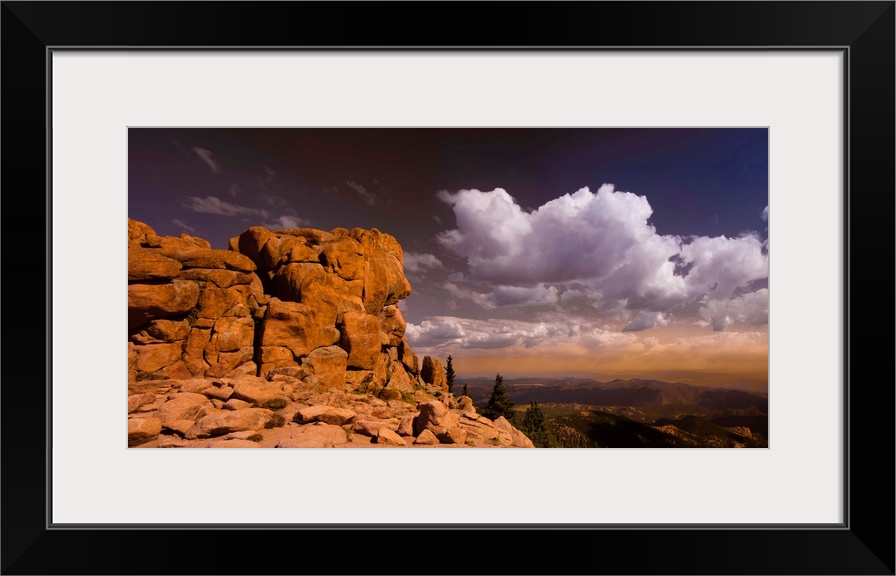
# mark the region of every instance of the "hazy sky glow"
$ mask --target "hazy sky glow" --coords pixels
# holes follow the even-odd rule
[[[767,380],[768,342],[768,130],[764,129],[133,129],[129,131],[129,216],[148,223],[163,235],[193,234],[207,239],[218,249],[248,227],[378,228],[395,236],[404,248],[405,271],[415,291],[401,306],[408,321],[408,337],[417,354],[452,355],[459,375],[592,375],[599,378],[642,377],[765,389]]]

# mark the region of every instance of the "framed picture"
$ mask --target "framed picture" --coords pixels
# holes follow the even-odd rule
[[[473,571],[533,573],[894,573],[892,363],[862,338],[859,320],[880,317],[881,300],[891,301],[892,270],[859,260],[890,245],[893,213],[894,3],[723,3],[386,3],[7,3],[3,5],[5,189],[41,203],[46,232],[18,231],[22,218],[7,223],[29,242],[7,241],[7,262],[28,271],[28,284],[46,286],[46,305],[22,306],[14,288],[6,293],[3,573],[281,573],[285,572],[416,573],[470,571],[463,545],[513,546]],[[497,127],[756,128],[768,130],[769,444],[758,450],[678,450],[496,451],[329,451],[128,450],[121,440],[120,356],[125,296],[118,283],[126,256],[117,241],[128,204],[128,128],[143,127]],[[210,550],[235,536],[257,550],[307,549],[315,554],[244,554]],[[370,561],[389,542],[401,561]],[[153,546],[181,541],[176,562]],[[433,20],[437,26],[411,29],[399,22]],[[105,551],[81,556],[62,553],[72,549]],[[213,171],[214,158],[198,155]]]

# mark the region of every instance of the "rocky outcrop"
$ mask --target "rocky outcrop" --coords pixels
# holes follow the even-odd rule
[[[213,250],[207,241],[184,234],[178,237],[161,237],[148,224],[128,219],[128,445],[148,447],[296,447],[523,446],[525,436],[508,423],[493,422],[476,414],[470,402],[458,404],[448,391],[444,369],[435,357],[418,358],[405,335],[407,324],[397,303],[412,292],[403,271],[401,247],[393,237],[376,230],[338,228],[328,232],[307,228],[272,230],[255,226],[231,239],[228,250]]]

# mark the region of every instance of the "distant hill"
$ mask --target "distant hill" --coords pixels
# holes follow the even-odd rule
[[[562,445],[568,447],[630,448],[639,447],[768,447],[768,395],[719,387],[703,387],[686,384],[643,379],[617,380],[605,382],[583,378],[525,378],[513,379],[505,378],[509,396],[521,411],[533,400],[537,401]],[[494,381],[487,378],[457,379],[455,386],[467,385],[477,406],[487,403]]]
[[[604,382],[582,378],[565,378],[561,379],[527,378],[510,379],[505,377],[504,382],[513,401],[518,404],[527,404],[532,400],[542,403],[560,403],[602,406],[625,406],[640,407],[663,406],[697,406],[710,410],[718,410],[756,406],[767,406],[767,397],[753,392],[723,388],[704,387],[653,380],[635,379]],[[477,406],[483,405],[488,399],[495,381],[485,378],[457,379],[455,385],[461,387],[466,383]]]

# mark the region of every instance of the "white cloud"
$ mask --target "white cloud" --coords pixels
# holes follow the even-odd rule
[[[755,325],[768,324],[768,289],[763,289],[727,300],[708,300],[704,306],[699,309],[698,313],[700,317],[711,325],[714,331],[720,332],[733,322],[742,322]]]
[[[438,196],[453,207],[459,228],[441,233],[437,238],[444,246],[467,259],[471,278],[508,286],[525,286],[540,282],[558,284],[579,281],[598,291],[602,298],[610,300],[626,298],[633,307],[664,309],[686,296],[686,286],[682,278],[674,274],[674,264],[669,260],[679,252],[680,240],[677,236],[659,236],[647,221],[652,212],[646,198],[625,192],[617,192],[607,183],[594,194],[586,187],[551,201],[532,212],[524,212],[511,196],[502,189],[486,192],[463,190],[455,194],[443,192]]]
[[[761,217],[763,221],[768,221],[768,206],[766,206],[763,210],[761,214]]]
[[[215,159],[213,153],[207,149],[199,147],[193,147],[192,150],[211,170],[215,174],[221,173],[221,166]]]
[[[263,226],[272,230],[280,229],[299,228],[307,226],[310,222],[293,215],[283,215],[263,223]]]
[[[692,295],[708,294],[712,299],[723,300],[729,298],[738,287],[746,286],[752,281],[768,277],[768,256],[763,253],[763,243],[756,236],[744,236],[737,238],[720,237],[696,237],[681,249],[681,260],[691,267],[685,279]]]
[[[413,273],[424,272],[430,270],[442,268],[443,266],[442,262],[432,254],[408,252],[403,252],[404,271]]]
[[[370,192],[362,185],[358,183],[351,179],[346,181],[346,185],[357,193],[367,204],[372,206],[376,204],[376,198],[374,194]]]
[[[631,332],[640,331],[654,327],[667,325],[669,322],[665,315],[660,312],[654,312],[640,311],[630,322],[623,327],[622,332]]]
[[[408,323],[406,334],[413,347],[427,348],[456,347],[467,349],[490,350],[517,346],[525,349],[573,345],[590,349],[626,346],[636,341],[636,336],[603,330],[589,323],[580,324],[563,321],[547,322],[533,322],[493,319],[476,319],[445,316],[429,317],[417,324]]]
[[[436,196],[453,208],[458,226],[436,236],[441,245],[467,260],[469,281],[486,283],[494,287],[490,294],[476,293],[496,306],[551,302],[580,307],[584,298],[605,314],[625,309],[641,311],[626,329],[631,331],[644,329],[664,319],[661,313],[707,295],[714,300],[726,300],[752,282],[768,277],[768,258],[763,244],[756,236],[683,238],[658,234],[649,220],[653,211],[646,197],[615,190],[612,184],[605,184],[595,193],[586,187],[550,201],[532,211],[524,211],[503,188],[487,192],[477,190],[441,191]],[[457,296],[471,283],[453,279]]]
[[[205,198],[191,197],[187,197],[183,203],[185,207],[195,212],[215,214],[229,216],[244,216],[265,218],[269,218],[270,214],[267,210],[251,208],[225,202],[214,196],[208,196]]]
[[[172,219],[172,223],[186,231],[193,234],[197,234],[197,230],[182,221],[178,219]]]

